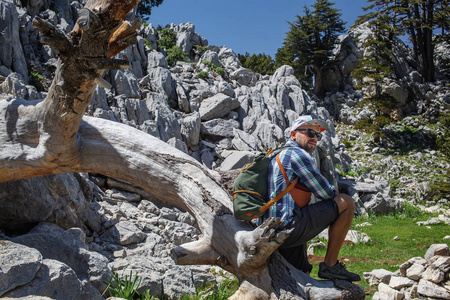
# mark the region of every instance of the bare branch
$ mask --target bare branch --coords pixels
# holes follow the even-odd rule
[[[141,19],[137,19],[130,22],[125,20],[118,29],[114,33],[111,37],[109,41],[108,50],[108,57],[113,57],[117,54],[131,45],[136,44],[136,39],[137,35],[136,30],[140,27],[141,23]]]
[[[41,39],[42,43],[53,47],[57,50],[62,53],[66,52],[71,49],[71,42],[67,38],[64,33],[55,27],[47,21],[37,16],[33,19],[32,26],[42,34]]]

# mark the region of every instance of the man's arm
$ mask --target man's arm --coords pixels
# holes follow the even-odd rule
[[[335,190],[334,186],[330,184],[326,178],[320,173],[314,161],[311,156],[301,150],[300,151],[292,151],[291,165],[295,174],[299,177],[299,182],[307,186],[308,188],[314,195],[316,197],[323,200],[333,198],[335,194]]]

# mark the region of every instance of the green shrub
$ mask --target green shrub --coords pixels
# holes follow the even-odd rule
[[[203,60],[202,63],[206,65],[210,68],[212,69],[216,68],[216,65],[209,61],[205,60]]]
[[[406,134],[414,134],[418,132],[419,130],[420,129],[410,126],[403,126],[402,128],[402,132]]]
[[[31,71],[29,72],[30,80],[30,84],[34,86],[40,92],[45,90],[44,85],[45,84],[43,84],[45,80],[43,76],[43,75],[40,74],[36,72]]]
[[[366,98],[365,98],[356,105],[356,107],[361,108],[368,106],[372,109],[379,111],[383,111],[397,108],[398,104],[398,103],[393,97],[386,94],[382,94],[377,96]]]
[[[107,288],[111,297],[115,297],[127,299],[132,300],[138,289],[140,285],[142,278],[138,277],[138,275],[133,276],[132,270],[129,275],[121,276],[114,272],[112,272],[110,277],[109,282],[104,281],[108,285]]]
[[[395,121],[388,115],[386,114],[381,114],[374,117],[374,120],[361,120],[355,123],[355,129],[361,130],[365,132],[373,135],[373,141],[376,142],[380,142],[381,139],[386,137],[386,135],[383,129],[385,126],[390,124]]]
[[[221,76],[224,76],[225,74],[225,73],[224,69],[220,67],[216,67],[215,70],[215,72]]]
[[[159,33],[160,38],[159,39],[157,42],[159,47],[159,49],[170,49],[175,46],[176,42],[176,34],[173,30],[168,28],[163,28]]]
[[[393,192],[395,192],[399,186],[400,184],[400,180],[397,178],[389,180],[390,187],[392,188]]]
[[[168,64],[171,65],[175,64],[178,61],[184,61],[186,56],[186,54],[177,46],[173,46],[173,47],[169,49],[166,51],[167,55],[166,59]]]
[[[194,47],[197,51],[202,52],[204,52],[210,49],[209,48],[208,46],[194,45]]]
[[[443,135],[439,136],[436,141],[436,144],[438,148],[446,157],[450,159],[450,114],[446,114],[442,116],[441,116],[439,120],[439,121],[442,125],[443,129]]]
[[[353,147],[353,143],[349,140],[345,138],[341,140],[341,141],[345,147],[347,149],[351,149]]]
[[[152,46],[147,38],[145,38],[144,42],[146,46],[150,48],[152,50],[153,47]]]
[[[207,80],[209,76],[209,73],[205,71],[201,71],[203,72],[199,72],[197,76],[198,76],[198,78],[205,80]]]
[[[374,118],[374,123],[378,125],[381,128],[383,128],[388,125],[393,123],[394,121],[389,115],[385,114],[379,114],[381,115],[376,115]]]
[[[217,66],[211,62],[206,60],[203,60],[202,63],[206,65],[214,72],[223,77],[225,74],[225,72],[223,68]]]

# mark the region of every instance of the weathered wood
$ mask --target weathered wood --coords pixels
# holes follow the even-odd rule
[[[305,274],[295,269],[274,252],[290,233],[283,230],[283,223],[276,219],[269,219],[255,230],[250,224],[236,220],[232,214],[232,203],[229,195],[221,186],[214,172],[207,169],[190,156],[143,132],[120,123],[84,116],[84,112],[91,99],[97,84],[108,86],[100,77],[105,68],[122,68],[127,65],[127,61],[110,59],[134,41],[140,21],[122,22],[128,13],[139,2],[135,0],[114,1],[110,0],[90,0],[80,14],[80,18],[71,33],[66,36],[47,22],[35,18],[34,26],[42,33],[44,42],[53,46],[60,52],[54,79],[47,96],[43,101],[28,101],[17,99],[0,101],[0,182],[19,180],[41,175],[74,172],[91,172],[122,179],[149,192],[169,204],[190,212],[196,219],[203,236],[200,240],[182,245],[172,250],[172,256],[178,264],[215,264],[236,275],[240,282],[240,289],[229,299],[300,299],[304,298],[321,299],[334,299],[344,296],[331,281],[315,281]]]

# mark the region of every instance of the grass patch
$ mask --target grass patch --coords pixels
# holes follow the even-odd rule
[[[191,296],[189,295],[183,295],[179,300],[199,300],[203,299],[214,300],[223,300],[227,299],[234,294],[238,287],[238,279],[234,278],[228,278],[224,280],[221,284],[217,285],[213,285],[209,284],[200,289],[197,289],[196,295]]]
[[[133,274],[131,270],[129,275],[120,275],[113,271],[110,277],[109,282],[104,282],[108,284],[107,289],[111,297],[115,297],[132,300],[137,294],[137,290],[139,287],[142,280],[136,273],[133,277]]]
[[[348,245],[344,245],[340,252],[340,260],[344,262],[350,271],[357,273],[361,276],[362,280],[359,284],[372,294],[376,291],[377,287],[370,287],[368,282],[363,277],[363,273],[382,268],[391,271],[397,271],[400,265],[413,257],[423,257],[430,246],[433,244],[449,243],[448,241],[444,241],[443,238],[448,230],[448,225],[443,223],[429,226],[429,227],[416,225],[418,221],[425,221],[434,215],[422,212],[411,205],[406,205],[402,211],[397,211],[388,215],[380,216],[361,216],[354,219],[351,229],[360,231],[365,233],[373,240],[367,244]],[[326,248],[322,249],[317,249],[311,262],[314,266],[311,276],[317,278],[318,264],[322,261],[325,254]],[[366,226],[361,228],[356,225],[368,222],[373,226]],[[393,239],[398,236],[398,240]]]

